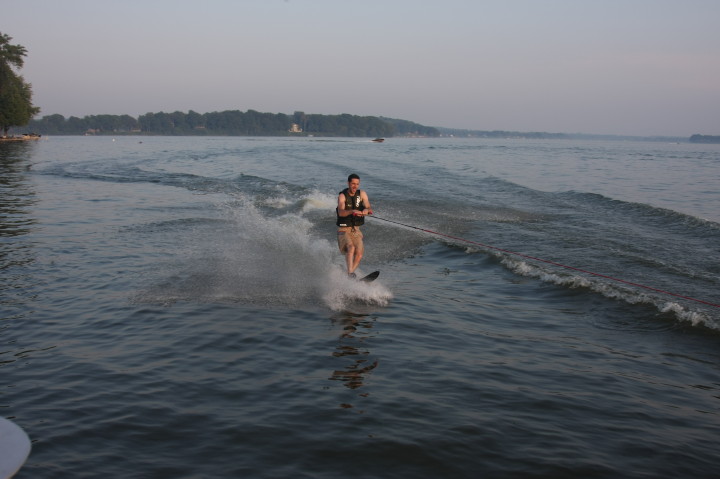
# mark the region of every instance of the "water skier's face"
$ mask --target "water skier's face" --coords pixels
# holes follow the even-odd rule
[[[354,195],[355,193],[358,189],[360,184],[360,180],[358,179],[353,179],[348,182],[349,188],[349,192]]]

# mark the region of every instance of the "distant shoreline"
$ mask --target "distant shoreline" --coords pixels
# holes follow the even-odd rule
[[[75,117],[66,118],[58,113],[31,120],[27,129],[46,135],[117,135],[188,136],[258,136],[281,137],[363,137],[378,138],[409,137],[426,138],[431,137],[527,139],[611,140],[616,141],[694,142],[691,137],[667,136],[650,136],[578,133],[527,132],[499,130],[476,130],[428,126],[405,120],[371,116],[307,114],[299,110],[290,115],[279,113],[263,113],[255,111],[228,110],[201,114],[191,110],[187,112],[160,113],[147,113],[136,118],[129,115],[92,115],[81,118]],[[704,135],[693,135],[693,139]]]
[[[720,144],[720,136],[702,135],[697,134],[691,136],[689,140],[692,143],[717,144]]]
[[[462,139],[515,140],[547,140],[570,141],[574,140],[603,141],[638,141],[664,143],[700,143],[711,144],[720,142],[706,141],[699,142],[691,140],[687,137],[652,137],[590,134],[558,134],[538,135],[530,133],[525,134],[518,132],[508,132],[504,135],[484,135],[480,132],[475,132],[479,134],[471,134],[459,135],[442,133],[436,136],[404,135],[395,135],[384,140],[401,139]],[[325,139],[332,138],[366,138],[373,140],[372,136],[361,137],[353,136],[324,135],[320,134],[312,135],[242,135],[220,134],[171,134],[116,131],[105,131],[88,134],[59,133],[40,135],[36,138],[26,138],[16,137],[4,139],[0,137],[0,141],[20,141],[37,140],[42,138],[57,137],[131,137],[139,138],[158,137],[234,137],[241,138],[245,137]]]

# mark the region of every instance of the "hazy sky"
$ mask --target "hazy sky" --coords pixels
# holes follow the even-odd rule
[[[44,115],[128,114],[135,117],[148,112],[247,110],[276,113],[346,113],[401,118],[427,125],[472,129],[650,135],[720,134],[720,0],[331,0],[0,0],[0,31],[27,48],[26,65],[20,72],[33,86],[34,102]]]

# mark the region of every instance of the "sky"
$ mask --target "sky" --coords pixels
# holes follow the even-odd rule
[[[34,104],[41,108],[40,117],[57,113],[66,117],[105,114],[138,116],[150,112],[248,110],[290,114],[294,112],[382,116],[413,121],[424,125],[464,129],[658,136],[720,135],[720,1],[714,0],[198,0],[0,0],[0,31],[28,49],[24,67],[18,72],[32,85]]]

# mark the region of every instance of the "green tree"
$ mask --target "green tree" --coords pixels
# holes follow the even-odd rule
[[[197,130],[205,130],[205,120],[204,116],[192,110],[190,110],[187,115],[187,120],[186,122],[189,129],[197,134]]]
[[[164,112],[157,113],[148,113],[139,117],[138,121],[142,132],[146,133],[166,135],[171,135],[175,133],[174,126],[171,115]]]
[[[5,34],[0,33],[0,128],[6,137],[10,127],[27,125],[34,115],[39,112],[39,108],[32,105],[32,89],[30,84],[25,82],[24,78],[16,73],[13,68],[19,69],[23,67],[26,50],[23,46],[10,44],[12,38]]]
[[[30,121],[32,131],[41,131],[45,134],[61,134],[65,132],[65,125],[66,121],[63,115],[57,114],[52,114],[54,115],[44,116],[42,119]]]
[[[66,128],[68,132],[72,132],[74,134],[82,134],[86,133],[89,128],[88,123],[85,119],[81,119],[78,117],[72,116],[68,118]]]

